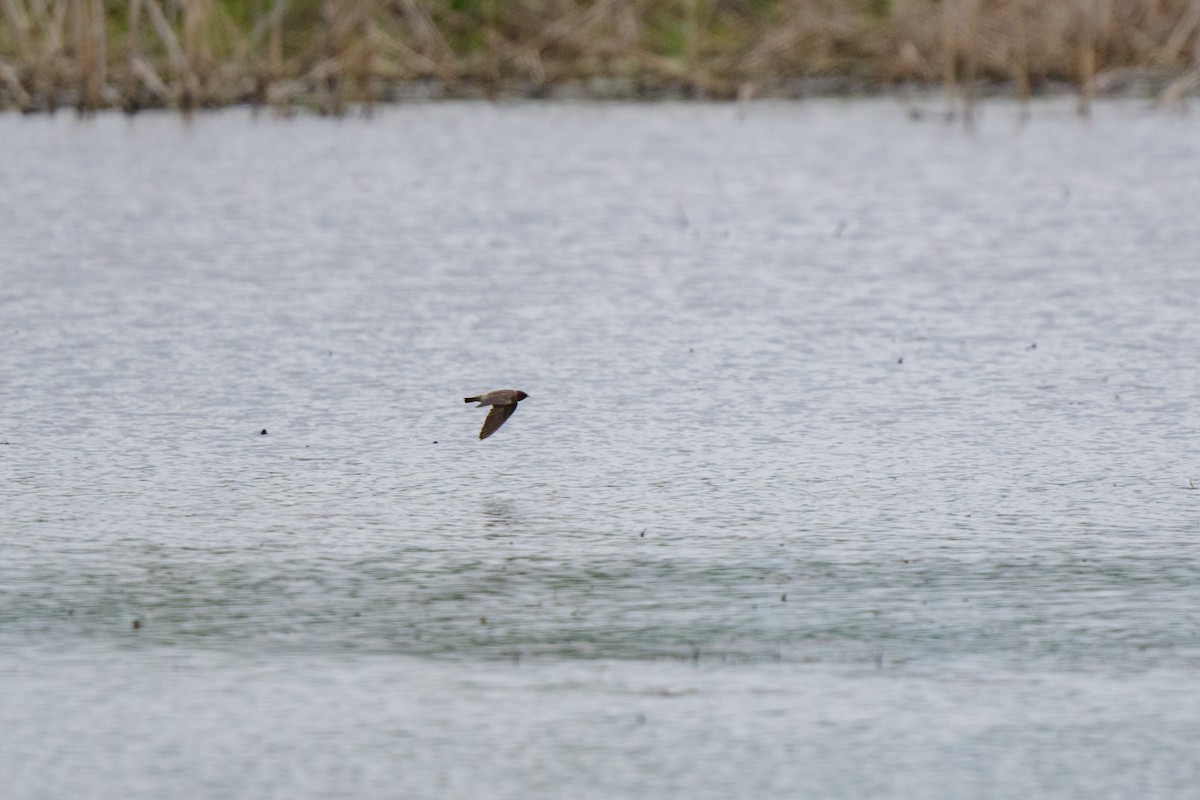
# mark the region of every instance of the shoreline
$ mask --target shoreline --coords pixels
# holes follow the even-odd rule
[[[850,75],[786,78],[741,84],[735,92],[712,91],[683,82],[649,82],[603,75],[548,84],[517,80],[484,83],[476,81],[443,82],[435,79],[379,82],[363,97],[330,97],[328,92],[300,81],[282,81],[261,92],[248,92],[193,106],[151,99],[132,107],[123,101],[116,87],[102,86],[95,104],[84,105],[78,90],[69,86],[28,98],[23,108],[12,103],[10,97],[0,95],[0,113],[38,115],[64,112],[85,115],[100,112],[178,111],[183,113],[241,107],[272,111],[285,116],[299,113],[338,116],[373,107],[449,101],[530,102],[690,102],[743,103],[756,100],[787,101],[835,99],[890,98],[913,103],[944,102],[950,115],[960,111],[967,114],[974,103],[986,99],[1010,99],[1024,104],[1045,99],[1077,99],[1084,114],[1090,101],[1111,99],[1146,100],[1156,107],[1182,106],[1190,99],[1200,98],[1200,70],[1185,71],[1149,68],[1124,68],[1098,74],[1085,89],[1064,80],[1048,80],[1026,92],[1013,81],[977,81],[972,84],[907,81],[884,84]]]
[[[1168,106],[1200,93],[1200,0],[1133,0],[1103,4],[1088,0],[1006,0],[992,4],[971,0],[567,0],[521,3],[474,0],[264,0],[251,4],[222,0],[6,0],[0,13],[0,108],[39,114],[69,107],[85,114],[105,108],[189,110],[247,104],[291,113],[302,109],[336,116],[361,105],[443,99],[660,100],[733,100],[898,94],[939,91],[968,108],[980,97],[1011,94],[1022,100],[1071,87],[1084,110],[1093,97],[1141,95]]]

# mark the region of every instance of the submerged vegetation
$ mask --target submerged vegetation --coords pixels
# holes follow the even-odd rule
[[[1200,88],[1200,0],[244,0],[0,0],[0,106],[36,112],[70,105],[84,112],[100,108],[201,107],[250,102],[285,109],[300,105],[338,114],[349,105],[417,97],[572,96],[617,97],[694,96],[723,98],[874,90],[883,87],[939,84],[965,100],[987,86],[1003,85],[1024,99],[1048,84],[1076,86],[1084,109],[1092,93],[1121,85],[1174,100]]]

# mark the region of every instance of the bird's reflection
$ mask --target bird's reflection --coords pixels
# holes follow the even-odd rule
[[[506,499],[490,499],[484,501],[483,506],[484,523],[486,528],[492,529],[492,535],[499,535],[511,533],[517,528],[519,521],[513,501]]]

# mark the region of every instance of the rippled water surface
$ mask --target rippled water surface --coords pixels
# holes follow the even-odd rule
[[[10,798],[619,798],[623,797],[1182,798],[1200,783],[1200,417],[1200,116],[1150,112],[1141,104],[1100,105],[1090,122],[1048,102],[1022,127],[1011,104],[986,105],[973,132],[877,100],[773,105],[430,105],[386,109],[369,120],[275,119],[234,111],[196,117],[0,118],[0,669],[0,777]],[[482,416],[461,397],[506,386],[530,393],[508,425],[481,443]]]

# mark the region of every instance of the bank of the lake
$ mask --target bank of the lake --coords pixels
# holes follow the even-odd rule
[[[0,17],[0,106],[27,111],[170,108],[189,109],[245,104],[339,115],[358,106],[423,98],[748,99],[907,92],[935,86],[967,107],[982,95],[1007,92],[1023,100],[1070,86],[1085,109],[1094,96],[1135,94],[1172,104],[1200,89],[1200,3],[1195,0],[1125,0],[1120,3],[950,0],[765,0],[761,2],[718,2],[714,0],[568,0],[502,3],[489,0],[350,0],[335,3],[300,0],[247,3],[206,0],[133,0],[129,2],[8,0]]]

